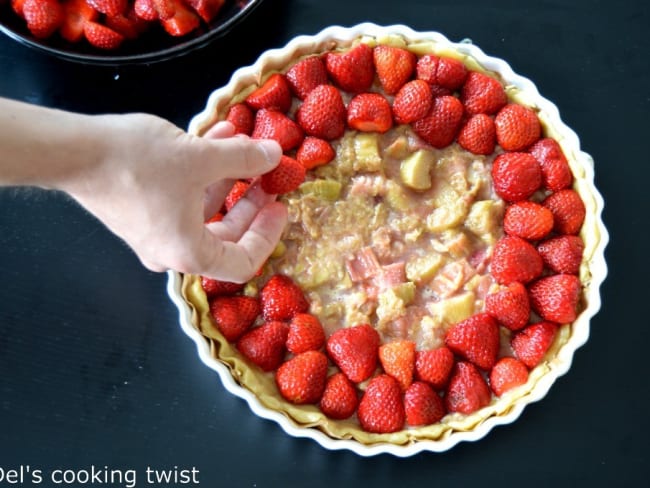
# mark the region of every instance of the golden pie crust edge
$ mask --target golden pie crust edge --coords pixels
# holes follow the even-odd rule
[[[413,446],[421,443],[431,450],[441,450],[453,446],[454,434],[483,431],[481,436],[487,433],[492,425],[481,428],[481,424],[507,423],[517,417],[525,405],[542,398],[556,378],[569,369],[574,351],[588,339],[590,319],[600,307],[599,287],[607,273],[603,250],[609,238],[601,218],[603,202],[593,183],[593,162],[590,156],[581,151],[576,134],[562,123],[556,106],[540,96],[532,82],[515,74],[504,61],[486,55],[475,46],[465,43],[452,43],[437,32],[417,33],[404,26],[379,27],[373,24],[362,24],[351,28],[331,27],[314,36],[302,36],[294,39],[284,49],[266,51],[254,65],[235,72],[229,84],[211,95],[204,111],[191,121],[189,132],[200,135],[217,121],[225,118],[225,112],[230,105],[241,100],[273,73],[286,70],[287,66],[306,55],[347,48],[359,42],[405,46],[420,55],[430,53],[461,59],[469,69],[485,72],[503,81],[510,100],[537,109],[546,136],[556,139],[565,153],[574,175],[574,187],[584,201],[587,211],[581,234],[585,247],[580,273],[583,288],[583,310],[573,324],[563,325],[544,361],[530,372],[528,382],[492,400],[491,404],[469,415],[447,414],[440,423],[424,427],[410,428],[391,434],[374,434],[363,431],[354,417],[341,421],[328,419],[316,405],[293,405],[282,398],[276,388],[273,372],[266,373],[246,362],[233,345],[229,344],[215,327],[209,313],[209,306],[198,276],[181,274],[180,294],[191,315],[191,324],[208,343],[210,358],[217,362],[213,367],[224,366],[238,385],[252,393],[264,409],[284,415],[292,428],[282,425],[288,431],[296,428],[322,432],[332,439],[352,439],[362,446]]]

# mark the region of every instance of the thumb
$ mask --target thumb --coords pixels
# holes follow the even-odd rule
[[[238,136],[215,140],[206,140],[215,150],[208,152],[208,157],[203,160],[207,166],[206,175],[213,181],[228,178],[233,179],[254,177],[267,173],[278,165],[282,154],[282,149],[276,141],[270,140],[258,140],[243,136]]]

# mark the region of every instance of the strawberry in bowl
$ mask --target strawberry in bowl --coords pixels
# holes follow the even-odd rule
[[[218,370],[228,389],[248,400],[255,413],[278,421],[290,434],[311,437],[330,449],[349,448],[364,456],[384,451],[403,456],[423,450],[443,451],[461,440],[480,438],[494,425],[513,421],[527,403],[542,398],[556,377],[568,371],[573,351],[587,339],[590,318],[599,307],[598,286],[607,274],[602,251],[608,237],[600,219],[602,200],[593,185],[593,171],[588,156],[580,151],[575,135],[561,122],[553,105],[539,96],[531,83],[511,72],[503,61],[487,57],[473,45],[451,43],[437,33],[417,33],[403,26],[381,27],[366,23],[351,29],[331,28],[312,38],[298,38],[285,48],[265,54],[254,66],[238,71],[229,85],[215,93],[204,113],[194,119],[190,129],[200,135],[219,119],[230,119],[242,134],[277,139],[284,149],[283,164],[261,179],[280,181],[266,190],[277,195],[289,208],[289,223],[275,252],[257,276],[236,291],[212,292],[228,287],[197,276],[170,274],[170,292],[185,314],[184,327],[204,350],[203,359]],[[234,339],[220,321],[222,296],[258,301],[259,312]]]

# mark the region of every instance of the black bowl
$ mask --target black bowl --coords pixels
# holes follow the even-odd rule
[[[161,61],[182,55],[201,47],[224,35],[231,29],[246,18],[263,0],[227,0],[216,18],[208,24],[202,23],[200,27],[188,35],[181,37],[170,36],[158,25],[154,25],[137,39],[125,41],[119,49],[103,52],[84,41],[73,43],[66,41],[56,34],[47,39],[38,39],[32,35],[27,28],[24,20],[14,13],[9,2],[0,2],[0,30],[13,39],[25,45],[61,58],[82,63],[107,65],[146,64]]]

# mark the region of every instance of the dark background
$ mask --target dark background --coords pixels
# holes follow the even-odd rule
[[[445,454],[423,453],[404,460],[387,455],[366,459],[347,451],[328,452],[311,440],[289,438],[275,423],[256,417],[244,402],[226,392],[216,374],[200,363],[193,344],[179,328],[176,310],[165,294],[166,275],[147,272],[126,246],[77,205],[61,194],[11,189],[0,190],[0,465],[4,469],[26,465],[46,470],[58,467],[80,469],[92,464],[122,469],[198,468],[201,486],[219,487],[348,486],[540,486],[647,486],[649,474],[648,307],[648,216],[650,72],[648,64],[650,18],[646,1],[588,1],[427,0],[371,1],[267,0],[227,37],[182,58],[148,66],[91,67],[52,58],[0,36],[0,95],[49,106],[90,113],[148,111],[186,127],[191,117],[202,110],[209,93],[226,82],[237,67],[252,63],[264,49],[279,47],[298,34],[312,34],[331,24],[350,25],[369,20],[381,24],[404,23],[417,30],[438,30],[456,42],[469,37],[487,53],[507,60],[515,71],[534,80],[542,94],[559,105],[563,120],[580,135],[583,149],[595,158],[596,182],[606,201],[604,217],[612,238],[607,252],[610,273],[602,289],[603,308],[592,322],[590,341],[576,353],[571,371],[559,379],[544,400],[528,407],[517,422],[494,430],[480,442],[460,444]]]

